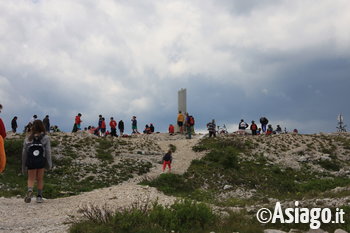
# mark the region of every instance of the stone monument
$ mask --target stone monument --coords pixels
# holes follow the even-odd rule
[[[187,111],[187,103],[186,105],[187,98],[186,93],[187,95],[186,89],[183,88],[178,91],[178,111],[181,111],[184,115]]]
[[[177,118],[179,111],[185,116],[185,114],[187,111],[187,103],[186,105],[187,97],[187,93],[185,88],[181,88],[178,92],[178,111],[176,115]],[[176,132],[180,132],[180,129],[178,125],[177,124],[177,120],[175,126]]]

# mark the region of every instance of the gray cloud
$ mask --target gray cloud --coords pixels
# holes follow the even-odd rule
[[[268,116],[275,123],[283,124],[290,129],[297,127],[303,132],[334,131],[336,114],[343,112],[346,120],[350,113],[346,108],[348,98],[350,49],[350,33],[348,29],[350,4],[345,1],[320,1],[316,2],[255,0],[247,1],[151,1],[87,1],[76,0],[72,1],[37,1],[16,3],[0,2],[0,101],[5,106],[2,116],[8,125],[14,115],[18,115],[21,128],[34,113],[43,116],[49,114],[53,122],[69,132],[78,111],[82,113],[84,126],[96,124],[98,115],[113,116],[128,123],[132,115],[138,115],[140,126],[152,122],[163,132],[176,117],[177,90],[183,87],[188,89],[189,111],[197,117],[198,128],[204,128],[209,119],[216,118],[220,124],[234,125],[242,118],[255,121],[262,115]]]

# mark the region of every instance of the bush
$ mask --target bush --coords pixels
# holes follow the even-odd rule
[[[186,181],[182,175],[181,175],[169,173],[165,174],[162,174],[157,178],[151,181],[146,181],[142,183],[145,184],[149,185],[153,187],[157,187],[158,189],[166,194],[171,195],[185,193],[193,191],[193,187],[187,182]]]
[[[75,223],[71,226],[70,231],[72,233],[78,233],[82,232],[87,233],[103,232],[110,233],[126,232],[141,233],[157,233],[174,230],[176,232],[202,232],[205,230],[214,229],[217,224],[219,223],[218,218],[207,205],[188,200],[182,200],[176,202],[169,207],[163,207],[156,202],[150,205],[149,201],[143,204],[136,203],[127,209],[118,210],[114,215],[106,206],[100,207],[86,207],[81,210],[86,219],[85,221]]]

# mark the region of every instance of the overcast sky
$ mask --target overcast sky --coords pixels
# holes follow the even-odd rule
[[[177,91],[181,88],[187,88],[188,111],[196,118],[197,128],[204,129],[206,123],[215,118],[219,124],[227,124],[232,131],[242,117],[247,121],[258,120],[264,114],[273,125],[280,124],[290,130],[297,128],[304,133],[335,132],[337,114],[343,113],[346,123],[350,124],[349,93],[350,83],[350,1],[346,0],[188,0],[106,0],[100,1],[90,0],[0,1],[0,102],[4,108],[0,115],[9,131],[12,117],[17,115],[20,131],[35,113],[42,119],[46,114],[50,115],[51,124],[56,124],[65,131],[71,131],[76,113],[82,113],[83,127],[97,124],[99,114],[126,122],[126,130],[130,132],[130,118],[134,115],[138,116],[140,130],[147,123],[154,123],[156,130],[165,131],[170,123],[175,123],[177,112]]]

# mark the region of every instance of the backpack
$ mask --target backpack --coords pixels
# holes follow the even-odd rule
[[[256,124],[252,124],[251,126],[251,130],[257,130],[257,125]]]
[[[42,137],[34,137],[33,141],[28,145],[27,154],[26,167],[27,165],[28,169],[37,169],[44,168],[46,163],[46,159],[44,153],[44,147],[42,143],[41,142]]]
[[[189,116],[189,125],[192,126],[196,123],[195,122],[193,116]]]
[[[163,156],[163,160],[166,161],[171,161],[172,157],[171,158],[171,154],[167,153]]]

